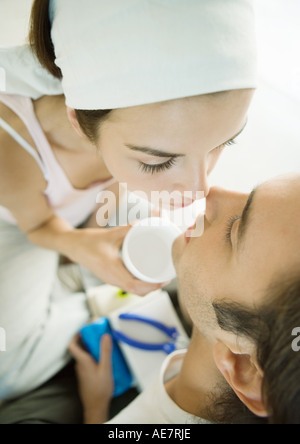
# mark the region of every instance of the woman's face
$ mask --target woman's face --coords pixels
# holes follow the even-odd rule
[[[102,124],[98,146],[106,165],[111,174],[121,183],[126,183],[130,191],[137,191],[144,192],[151,200],[151,192],[158,191],[165,191],[178,194],[179,199],[174,205],[180,207],[191,204],[202,191],[206,197],[209,192],[208,177],[226,146],[230,145],[245,126],[249,107],[254,93],[252,89],[232,91],[134,107],[115,110],[111,112],[109,118]],[[193,197],[187,200],[183,198],[184,192],[188,192]]]

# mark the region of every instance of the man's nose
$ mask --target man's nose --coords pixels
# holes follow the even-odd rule
[[[212,187],[206,200],[206,218],[211,225],[215,221],[224,217],[236,215],[241,215],[248,198],[248,195],[244,193],[236,192],[220,188],[221,187]]]

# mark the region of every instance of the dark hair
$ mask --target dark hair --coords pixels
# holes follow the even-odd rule
[[[249,339],[255,343],[257,350],[257,361],[264,373],[262,392],[265,404],[269,415],[268,419],[257,418],[247,409],[242,404],[231,389],[223,398],[217,399],[211,413],[216,412],[216,421],[228,423],[255,423],[278,424],[300,424],[300,353],[295,352],[292,347],[292,333],[295,328],[300,327],[300,280],[298,275],[296,278],[288,280],[280,280],[269,288],[265,304],[254,312],[238,304],[219,302],[213,304],[219,326],[224,330]]]
[[[51,74],[58,79],[62,79],[62,73],[59,67],[55,63],[55,50],[51,36],[51,25],[49,15],[49,6],[50,0],[34,0],[31,13],[29,39],[30,46],[42,66]],[[97,141],[99,133],[100,125],[112,110],[75,110],[78,121],[83,131],[90,140],[94,143]]]

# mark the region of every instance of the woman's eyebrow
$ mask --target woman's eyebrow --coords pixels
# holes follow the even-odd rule
[[[149,155],[152,156],[164,158],[174,158],[185,157],[185,154],[177,154],[166,152],[152,148],[144,147],[140,147],[128,144],[124,145],[130,149],[130,150],[144,153]]]
[[[185,154],[178,154],[166,152],[162,151],[163,150],[147,147],[141,147],[129,144],[125,144],[126,147],[133,151],[140,152],[147,154],[151,156],[163,158],[174,158],[185,157]],[[225,141],[223,145],[225,145],[238,137],[244,130],[248,122],[248,120],[247,120],[243,127],[236,135],[231,138],[226,142]]]

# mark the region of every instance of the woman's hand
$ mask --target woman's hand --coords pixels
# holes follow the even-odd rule
[[[103,281],[108,284],[122,288],[124,291],[142,296],[146,295],[151,292],[162,288],[164,285],[149,284],[136,279],[125,267],[122,260],[119,255],[119,251],[127,234],[133,226],[126,226],[110,229],[89,229],[75,230],[69,233],[70,239],[70,246],[69,250],[72,249],[72,254],[67,255],[74,261],[80,264],[92,272]]]
[[[69,346],[69,351],[76,362],[76,370],[80,397],[83,405],[85,422],[87,424],[101,424],[108,421],[110,403],[113,396],[114,388],[112,361],[112,339],[110,335],[104,335],[100,345],[100,352],[101,360],[99,364],[95,362],[92,356],[81,348],[79,344],[79,334],[73,340]]]
[[[54,215],[49,220],[31,232],[27,234],[29,240],[40,247],[56,251],[88,269],[103,281],[108,284],[119,287],[128,293],[144,296],[151,292],[159,289],[166,285],[149,284],[136,279],[125,267],[122,260],[119,255],[119,251],[127,234],[133,226],[118,227],[113,229],[99,228],[75,229],[64,220]]]

